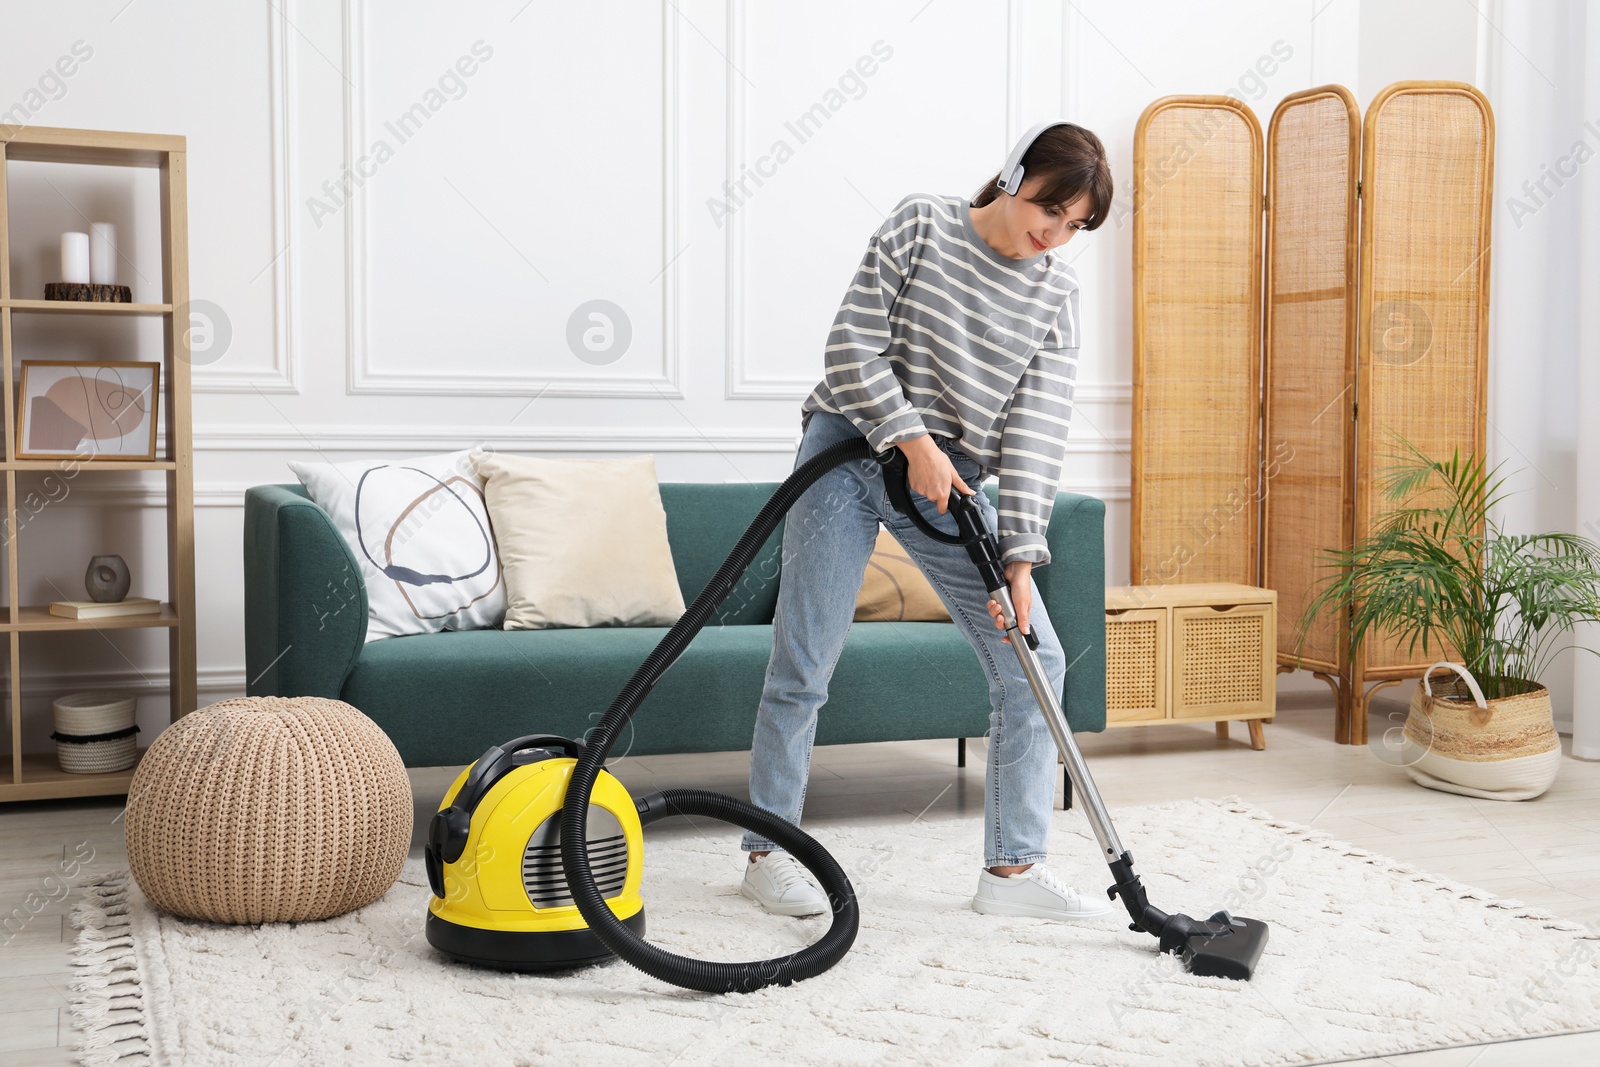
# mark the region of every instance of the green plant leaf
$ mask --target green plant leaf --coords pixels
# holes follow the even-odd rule
[[[1311,627],[1326,613],[1342,613],[1347,620],[1352,651],[1381,631],[1406,644],[1407,655],[1451,645],[1488,696],[1508,695],[1537,680],[1556,647],[1552,638],[1586,621],[1600,622],[1600,546],[1588,538],[1565,532],[1507,535],[1490,516],[1508,497],[1501,463],[1489,470],[1481,457],[1455,449],[1449,461],[1436,461],[1398,432],[1393,434],[1398,450],[1387,457],[1398,462],[1380,471],[1374,482],[1394,505],[1374,517],[1369,535],[1345,549],[1323,549],[1319,554],[1323,571],[1295,627],[1302,646]]]

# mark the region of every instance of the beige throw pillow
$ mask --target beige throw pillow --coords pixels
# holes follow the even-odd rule
[[[474,453],[475,468],[485,483],[485,498],[505,579],[508,604],[504,624],[505,630],[603,626],[670,626],[685,610],[666,533],[666,522],[652,455],[596,460],[565,460],[510,456],[481,451]]]
[[[880,526],[874,552],[866,568],[854,615],[854,621],[950,621],[949,613],[922,571],[888,530]]]

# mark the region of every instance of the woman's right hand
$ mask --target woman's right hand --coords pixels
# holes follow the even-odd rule
[[[974,491],[960,478],[948,456],[938,448],[930,434],[924,435],[896,443],[908,459],[908,481],[912,489],[935,503],[940,514],[947,513],[951,488],[959,488],[964,495],[973,495]]]

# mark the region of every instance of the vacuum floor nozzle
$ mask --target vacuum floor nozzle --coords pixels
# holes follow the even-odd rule
[[[1249,980],[1264,950],[1268,937],[1268,925],[1258,920],[1233,917],[1224,911],[1213,914],[1208,922],[1195,924],[1199,929],[1189,935],[1181,950],[1181,956],[1187,970],[1194,974],[1238,980]]]

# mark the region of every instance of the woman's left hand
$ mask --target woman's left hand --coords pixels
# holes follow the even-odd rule
[[[1014,561],[1005,565],[1004,572],[1009,585],[1010,593],[1018,624],[1024,634],[1031,632],[1029,621],[1032,588],[1031,579],[1032,561]],[[998,629],[1005,629],[1003,611],[998,601],[991,598],[988,602],[988,609]],[[1007,636],[1001,639],[1006,643],[1011,643]]]

